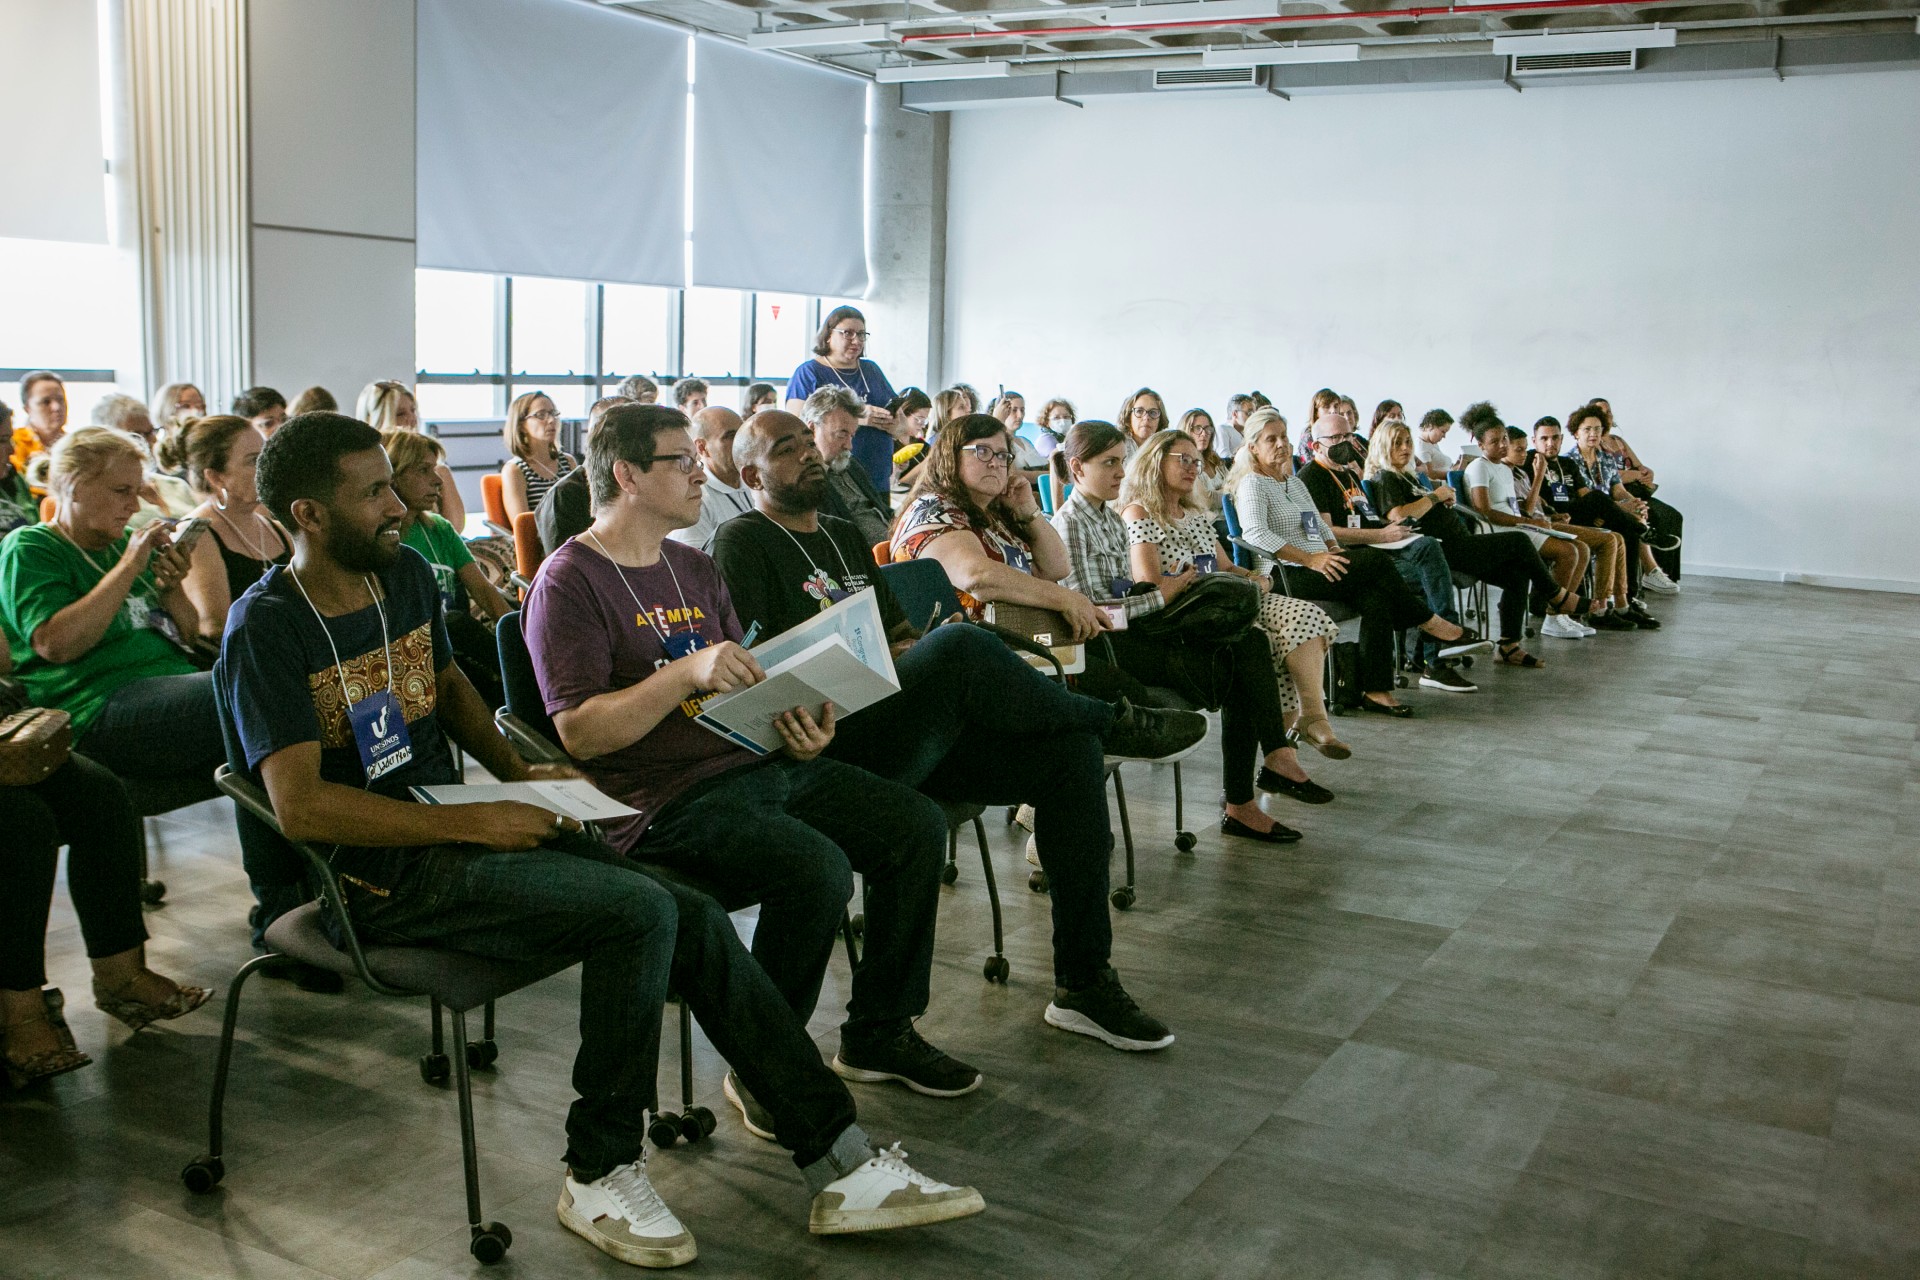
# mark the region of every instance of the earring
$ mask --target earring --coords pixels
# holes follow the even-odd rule
[[[217,492],[214,498],[214,505],[216,509],[224,513],[228,510],[228,502],[227,495],[224,490]]]

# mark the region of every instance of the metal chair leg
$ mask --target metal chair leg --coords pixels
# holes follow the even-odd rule
[[[453,1063],[459,1109],[465,1189],[470,1229],[470,1253],[483,1264],[491,1264],[503,1257],[512,1240],[511,1232],[502,1224],[484,1221],[482,1217],[476,1140],[473,1119],[466,1019],[465,1011],[451,1010],[454,1046]]]
[[[948,834],[948,842],[947,859],[941,873],[942,882],[947,885],[954,885],[958,878],[957,853],[958,829],[950,824]]]
[[[1127,910],[1136,902],[1136,892],[1134,887],[1135,871],[1135,852],[1130,823],[1130,817],[1120,770],[1114,769],[1110,775],[1119,809],[1125,853],[1126,876],[1124,885],[1112,890],[1109,896],[1110,901],[1116,909]]]
[[[139,898],[142,903],[149,906],[162,905],[166,892],[166,884],[150,877],[150,863],[148,821],[143,815],[139,820],[140,875]]]
[[[1176,761],[1172,764],[1174,792],[1175,848],[1182,853],[1190,852],[1196,845],[1197,841],[1195,835],[1185,827],[1182,771],[1180,762]]]
[[[1003,922],[996,878],[992,864],[984,826],[978,817],[973,822],[991,912],[993,935],[993,954],[983,964],[983,975],[990,982],[1006,983],[1011,969],[1003,954]]]
[[[208,1112],[208,1144],[206,1154],[189,1163],[182,1171],[182,1180],[189,1190],[197,1194],[209,1193],[224,1177],[223,1150],[224,1097],[229,1079],[240,997],[246,981],[259,969],[285,960],[279,953],[268,953],[248,961],[237,972],[230,986],[226,1000],[220,1041]]]

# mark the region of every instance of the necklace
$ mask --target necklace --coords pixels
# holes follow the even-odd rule
[[[232,518],[226,506],[215,503],[216,509],[227,527],[241,543],[249,555],[261,564],[263,573],[271,560],[240,527]],[[252,513],[257,520],[265,520],[257,506]],[[273,528],[269,522],[268,529]]]

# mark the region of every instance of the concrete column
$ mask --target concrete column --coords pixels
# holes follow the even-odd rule
[[[944,114],[927,115],[901,109],[899,86],[880,86],[873,139],[872,287],[863,305],[870,326],[876,333],[875,354],[895,388],[917,385],[931,393],[939,389],[943,377],[948,121]]]

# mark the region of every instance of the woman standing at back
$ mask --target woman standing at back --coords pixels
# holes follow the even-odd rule
[[[856,463],[864,469],[878,492],[888,492],[892,475],[892,458],[896,445],[893,434],[894,420],[887,407],[896,394],[878,364],[863,357],[870,338],[863,313],[851,306],[836,307],[824,317],[812,348],[813,356],[797,367],[787,383],[785,409],[798,417],[806,401],[820,386],[840,386],[857,395],[865,406],[851,449]]]

